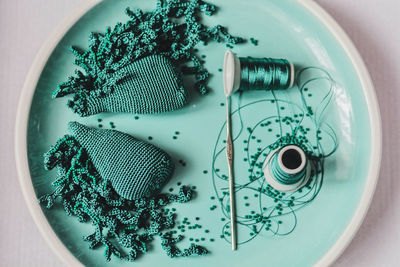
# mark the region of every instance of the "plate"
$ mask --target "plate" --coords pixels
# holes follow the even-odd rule
[[[273,119],[262,123],[266,131],[254,137],[257,123],[266,118],[274,118],[279,111],[281,117],[288,116],[296,121],[302,112],[307,118],[307,112],[302,105],[302,96],[320,117],[317,124],[324,128],[321,144],[329,150],[334,147],[325,126],[329,125],[337,137],[338,149],[324,161],[324,173],[317,178],[318,193],[312,201],[293,212],[278,214],[256,235],[246,227],[238,226],[239,248],[233,253],[224,226],[228,223],[223,204],[227,182],[223,179],[226,168],[223,153],[224,146],[225,98],[223,93],[221,68],[226,47],[220,44],[211,44],[199,47],[199,54],[204,55],[206,66],[213,75],[209,84],[212,92],[203,97],[192,91],[190,104],[182,110],[162,115],[141,115],[137,117],[127,114],[101,114],[81,119],[68,110],[65,98],[52,100],[51,94],[56,85],[73,72],[73,55],[67,51],[70,45],[86,47],[88,34],[93,31],[104,31],[105,27],[127,19],[123,11],[127,6],[154,9],[155,1],[106,0],[102,1],[87,1],[62,23],[40,51],[28,75],[19,105],[16,127],[16,158],[20,181],[27,204],[41,233],[60,258],[67,264],[92,266],[105,265],[103,249],[91,250],[81,237],[91,232],[91,225],[78,223],[76,218],[66,216],[61,208],[47,210],[38,204],[37,198],[51,191],[55,173],[43,170],[43,153],[67,132],[67,122],[75,120],[94,127],[99,127],[98,119],[102,119],[103,128],[109,128],[112,121],[117,129],[144,140],[149,140],[172,155],[176,162],[177,171],[163,190],[176,192],[176,184],[180,182],[197,187],[197,197],[188,204],[177,205],[179,219],[187,217],[190,222],[202,225],[201,229],[187,231],[185,235],[208,248],[211,252],[208,256],[179,259],[170,259],[162,252],[159,242],[154,241],[151,252],[137,260],[141,266],[169,265],[174,266],[238,266],[254,264],[276,266],[324,266],[332,263],[348,245],[363,220],[373,195],[379,171],[381,152],[381,128],[379,110],[370,77],[358,53],[346,35],[330,16],[313,1],[295,0],[213,1],[219,8],[218,15],[204,19],[204,23],[227,25],[232,33],[259,41],[235,46],[232,51],[242,56],[285,58],[293,62],[298,70],[313,67],[310,74],[303,73],[306,80],[316,76],[333,79],[310,85],[302,92],[298,87],[273,94],[269,91],[249,92],[233,96],[233,130],[235,138],[235,175],[237,184],[248,178],[247,153],[251,142],[272,143],[287,131],[280,133]],[[257,192],[246,191],[237,195],[238,214],[242,216],[256,214],[260,197]],[[330,102],[322,113],[318,108],[333,83]],[[127,266],[131,264],[114,258],[107,266]],[[311,127],[310,132],[319,131]]]

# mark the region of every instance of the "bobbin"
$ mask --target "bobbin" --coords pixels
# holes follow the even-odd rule
[[[239,59],[231,50],[227,50],[225,54],[224,60],[223,73],[224,91],[226,96],[230,96],[240,88],[241,78],[241,64]],[[290,83],[288,88],[292,87],[294,83],[295,76],[294,65],[290,62]]]
[[[272,151],[267,157],[264,164],[263,168],[264,176],[266,179],[267,183],[277,190],[283,192],[292,192],[297,190],[304,186],[308,181],[310,177],[311,171],[311,166],[307,160],[305,152],[297,145],[287,145],[282,148],[278,148]],[[293,184],[284,184],[280,182],[275,178],[270,169],[270,164],[274,156],[277,156],[277,160],[279,168],[288,175],[292,175],[297,174],[305,170],[304,176],[297,182]],[[293,156],[298,158],[294,164],[293,162]]]

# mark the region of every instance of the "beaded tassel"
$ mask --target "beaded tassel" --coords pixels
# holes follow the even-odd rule
[[[140,9],[133,11],[128,8],[125,13],[131,18],[126,24],[118,23],[114,28],[108,27],[105,34],[97,33],[92,33],[89,39],[89,49],[85,52],[76,47],[71,48],[76,57],[75,64],[84,70],[76,70],[76,75],[71,77],[66,82],[59,84],[52,97],[60,97],[74,93],[73,100],[69,100],[69,105],[74,111],[83,116],[93,114],[88,106],[88,99],[103,97],[114,93],[126,77],[127,73],[122,70],[137,60],[153,55],[161,55],[171,61],[173,65],[180,66],[183,73],[189,75],[193,75],[197,81],[195,85],[202,95],[207,92],[207,82],[209,74],[202,61],[196,56],[194,47],[200,42],[207,43],[211,41],[224,42],[231,44],[243,43],[244,39],[230,35],[225,28],[219,25],[210,28],[200,23],[201,13],[210,16],[216,12],[216,6],[200,0],[158,0],[156,9],[150,12],[144,12]],[[128,109],[121,111],[135,113],[151,113],[155,110],[142,110]],[[147,105],[153,105],[151,97],[147,97]],[[182,108],[179,104],[175,109]]]
[[[100,176],[86,150],[77,140],[74,136],[66,135],[61,139],[45,155],[44,165],[47,170],[57,168],[57,180],[51,184],[57,188],[52,193],[41,197],[38,202],[50,209],[58,202],[62,205],[67,215],[77,217],[80,222],[91,222],[95,228],[93,233],[83,238],[89,243],[89,248],[93,249],[101,246],[105,247],[104,255],[107,261],[111,260],[112,255],[123,260],[130,261],[136,260],[139,256],[148,252],[148,246],[156,236],[161,236],[162,246],[169,257],[184,257],[192,255],[203,255],[209,253],[205,248],[194,244],[182,251],[176,245],[184,236],[173,237],[170,230],[174,228],[176,214],[172,212],[163,212],[162,208],[172,203],[185,203],[191,200],[193,192],[190,187],[182,186],[177,195],[171,194],[157,194],[150,197],[143,197],[132,200],[124,198],[117,194],[110,181]]]

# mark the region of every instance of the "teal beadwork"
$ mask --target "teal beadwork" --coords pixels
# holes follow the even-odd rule
[[[57,188],[52,193],[42,196],[38,201],[49,209],[58,203],[62,205],[67,215],[77,217],[80,222],[91,222],[95,229],[93,233],[83,238],[89,243],[89,248],[94,249],[100,246],[105,247],[104,256],[106,260],[110,261],[112,256],[128,261],[134,261],[140,256],[149,251],[149,245],[156,236],[160,236],[163,248],[169,257],[184,257],[192,255],[204,255],[208,253],[207,249],[201,246],[193,244],[188,248],[182,250],[177,247],[177,243],[183,239],[182,235],[173,236],[170,229],[174,229],[176,224],[175,220],[176,214],[173,212],[166,214],[162,212],[169,203],[185,203],[191,200],[193,196],[193,190],[187,186],[181,186],[177,194],[154,194],[150,197],[143,197],[130,200],[117,194],[109,180],[103,178],[96,169],[91,158],[98,155],[88,155],[87,150],[77,141],[78,137],[84,143],[88,142],[90,151],[90,146],[95,146],[86,140],[88,132],[93,130],[73,122],[70,127],[77,137],[66,135],[62,138],[45,154],[44,161],[45,169],[50,170],[57,168],[57,179],[52,185]],[[115,136],[117,140],[126,141],[127,135],[111,130],[98,130],[95,140],[109,149],[111,145],[105,145],[104,142],[111,141],[109,136]],[[116,158],[114,154],[107,154],[104,160]],[[147,145],[142,143],[142,149]]]
[[[92,33],[89,38],[89,49],[84,51],[76,47],[71,48],[76,57],[75,64],[82,68],[75,71],[75,75],[59,85],[53,94],[53,98],[73,94],[73,99],[69,101],[68,106],[75,112],[82,116],[87,116],[103,111],[137,113],[159,113],[182,108],[187,101],[187,93],[181,83],[181,73],[195,76],[195,87],[204,95],[207,91],[207,81],[210,75],[204,66],[204,62],[197,56],[194,47],[201,42],[206,43],[213,41],[234,44],[245,42],[244,38],[231,36],[226,29],[220,25],[209,27],[201,23],[201,13],[210,16],[216,12],[216,6],[203,1],[171,0],[158,0],[156,8],[151,12],[125,10],[130,19],[127,23],[118,23],[114,28],[108,27],[105,33]],[[142,60],[143,66],[138,69],[135,63]],[[149,63],[160,60],[155,69]],[[164,101],[158,100],[161,93]]]
[[[101,129],[92,129],[76,122],[71,122],[68,129],[78,142],[84,147],[101,177],[110,181],[113,187],[119,195],[127,199],[132,200],[139,198],[152,196],[169,180],[173,173],[174,167],[173,161],[169,155],[157,147],[144,141],[140,141],[129,135],[115,130]]]
[[[81,116],[87,116],[103,112],[147,114],[160,113],[176,110],[182,108],[187,103],[188,97],[187,90],[183,87],[182,75],[176,68],[169,59],[160,55],[157,55],[144,58],[134,62],[119,71],[115,76],[119,81],[115,86],[112,93],[104,95],[98,96],[89,92],[87,95],[81,94],[70,101],[68,105],[77,113]]]

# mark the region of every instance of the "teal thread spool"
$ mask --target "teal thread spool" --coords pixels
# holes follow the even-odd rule
[[[229,50],[225,53],[223,75],[225,96],[229,96],[238,91],[261,90],[272,90],[287,89],[293,86],[295,76],[294,65],[288,61],[284,59],[260,58],[243,58],[245,57],[238,58],[232,51]]]
[[[298,145],[287,145],[273,151],[268,155],[264,164],[264,175],[269,185],[270,185],[277,190],[284,192],[290,192],[295,191],[306,184],[310,176],[311,169],[305,152]]]

